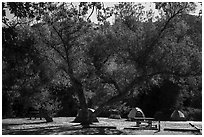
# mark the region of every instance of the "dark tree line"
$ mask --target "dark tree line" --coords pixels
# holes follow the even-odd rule
[[[119,3],[111,7],[105,8],[103,3],[95,2],[82,2],[77,6],[72,3],[34,3],[12,2],[2,4],[3,12],[2,42],[3,86],[3,116],[7,117],[12,114],[12,105],[17,111],[20,104],[24,104],[25,109],[31,106],[43,110],[44,116],[48,122],[52,120],[52,116],[59,115],[63,112],[67,116],[74,115],[79,107],[84,114],[81,122],[82,126],[92,123],[92,118],[88,112],[88,107],[91,106],[97,110],[93,113],[97,116],[104,111],[106,108],[115,104],[134,94],[138,95],[139,104],[145,108],[149,102],[142,99],[142,93],[148,90],[151,91],[146,97],[151,99],[155,96],[162,102],[162,98],[154,95],[154,90],[156,88],[163,91],[162,87],[165,80],[179,87],[179,91],[173,87],[165,91],[165,95],[171,94],[173,99],[178,100],[177,95],[182,91],[186,98],[182,102],[182,106],[191,102],[188,106],[193,107],[189,94],[194,93],[194,97],[201,92],[201,68],[202,33],[201,29],[202,25],[201,17],[189,15],[189,12],[195,10],[196,5],[193,3],[178,2],[162,3],[155,3],[157,10],[162,11],[157,21],[153,21],[153,11],[144,12],[142,5],[133,3]],[[90,17],[96,8],[99,24],[91,22]],[[5,8],[11,12],[14,16],[13,20],[9,21],[5,13]],[[106,19],[114,15],[115,21],[112,26]],[[88,14],[88,10],[91,10],[91,14]],[[164,109],[167,106],[159,106]],[[155,108],[156,111],[161,108]],[[151,112],[147,111],[151,116]]]

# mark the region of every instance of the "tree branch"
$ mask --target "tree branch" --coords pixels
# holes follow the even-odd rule
[[[58,35],[62,42],[62,44],[64,48],[66,56],[65,62],[66,61],[68,65],[68,70],[70,77],[74,79],[73,75],[73,71],[71,67],[70,60],[69,62],[69,57],[68,48],[67,49],[66,45],[65,41],[64,41],[62,36],[57,30],[53,24],[52,26],[53,28]],[[71,47],[72,46],[69,47],[70,49]]]
[[[184,9],[182,8],[180,8],[175,14],[168,18],[168,19],[165,23],[161,30],[159,32],[157,36],[153,41],[154,42],[152,42],[148,45],[146,45],[146,48],[141,53],[134,61],[139,63],[144,66],[145,64],[146,62],[147,64],[147,59],[149,56],[150,52],[152,52],[154,47],[157,43],[161,37],[163,32],[167,29],[167,27],[172,19],[177,15]]]
[[[74,8],[75,8],[73,4],[73,2],[71,2],[70,4],[74,10]]]
[[[50,47],[56,51],[65,61],[66,59],[66,58],[60,50],[55,47],[52,43],[50,43],[44,39],[42,39],[43,43],[44,43],[49,47]]]
[[[120,92],[121,93],[113,97],[106,102],[99,106],[94,113],[96,116],[101,113],[102,109],[103,108],[108,105],[110,105],[116,102],[121,100],[121,99],[125,98],[125,96],[129,95],[129,91],[135,87],[137,83],[138,84],[139,84],[143,82],[144,77],[142,76],[138,77],[134,77],[136,78]]]
[[[93,14],[94,10],[94,4],[91,12],[87,19],[87,22],[92,14]]]
[[[104,103],[100,106],[96,110],[94,113],[96,116],[101,113],[102,109],[103,108],[108,105],[111,105],[116,102],[121,100],[121,99],[125,98],[125,96],[129,95],[131,90],[137,85],[141,84],[147,77],[152,77],[156,75],[162,74],[163,75],[172,75],[180,77],[191,77],[192,75],[187,73],[185,74],[181,74],[173,72],[167,71],[159,71],[161,72],[156,72],[151,74],[143,75],[138,77],[134,77],[136,78],[127,86],[125,87],[127,88],[123,89],[121,93],[113,97],[106,102]],[[200,76],[200,74],[197,75]],[[194,75],[192,76],[197,76],[195,75]]]
[[[58,32],[54,25],[52,25],[52,27],[55,31],[62,42],[63,44],[64,49],[67,50],[67,47],[66,49],[65,43],[62,36],[59,31]]]

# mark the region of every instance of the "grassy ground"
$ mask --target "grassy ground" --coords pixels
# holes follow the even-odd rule
[[[192,135],[199,134],[199,132],[185,132],[165,131],[162,129],[167,128],[177,128],[194,129],[188,123],[192,123],[200,128],[202,128],[202,123],[200,122],[189,121],[183,122],[178,122],[162,121],[161,124],[161,130],[160,132],[156,132],[156,130],[141,130],[123,129],[126,128],[131,127],[135,127],[135,122],[131,122],[126,120],[127,119],[117,119],[101,118],[97,118],[99,119],[99,123],[94,123],[92,128],[82,128],[80,124],[78,123],[71,123],[74,119],[74,117],[56,117],[58,118],[54,118],[54,122],[48,123],[47,123],[43,120],[35,119],[29,120],[28,118],[14,119],[3,119],[2,122],[2,134],[5,135],[9,134],[10,135],[72,135],[103,135],[107,134],[114,135]],[[116,127],[116,129],[109,128],[107,128],[111,126]],[[154,123],[156,125],[157,123],[158,122]]]

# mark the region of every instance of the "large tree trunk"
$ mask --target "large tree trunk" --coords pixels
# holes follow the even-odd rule
[[[111,98],[111,99],[99,106],[99,109],[98,107],[94,113],[95,116],[98,116],[103,110],[105,106],[111,105],[119,101],[121,101],[124,97],[128,95],[128,90],[126,93],[125,91],[122,95],[122,93]]]
[[[142,84],[142,81],[143,77],[136,77],[130,84],[125,87],[127,88],[122,89],[124,90],[119,91],[119,94],[113,97],[106,102],[99,106],[94,113],[95,116],[97,116],[102,112],[104,107],[110,105],[114,104],[116,102],[120,101],[126,97],[133,89],[135,86],[137,82],[138,85],[141,81]]]
[[[85,126],[89,126],[92,122],[90,118],[89,117],[88,110],[88,106],[86,100],[85,95],[83,91],[83,87],[82,83],[73,76],[73,71],[71,67],[68,67],[68,70],[64,70],[70,77],[72,84],[72,85],[74,88],[78,96],[81,109],[81,112],[83,115],[80,122],[81,124],[81,125]],[[71,63],[69,61],[68,53],[66,53],[67,58],[67,62],[68,66],[72,66],[70,65]]]
[[[53,122],[53,121],[52,117],[49,116],[47,111],[43,109],[41,109],[40,112],[40,119],[41,117],[45,118],[46,122]]]
[[[88,111],[88,106],[86,101],[84,92],[83,91],[82,85],[79,81],[75,79],[73,83],[74,83],[74,86],[78,95],[80,105],[81,109],[81,113],[83,114],[81,118],[81,122],[80,120],[81,125],[85,126],[89,126],[92,122],[89,116]]]
[[[94,114],[94,110],[89,108],[88,109],[88,118],[90,122],[89,123],[95,122],[99,122],[95,115]],[[73,122],[78,123],[79,123],[84,119],[83,114],[81,108],[78,112],[78,113],[76,117]]]

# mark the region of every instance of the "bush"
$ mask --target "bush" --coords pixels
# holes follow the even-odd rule
[[[158,111],[154,114],[154,118],[157,120],[165,120],[165,116],[162,111]]]
[[[170,117],[171,113],[167,111],[158,111],[154,114],[154,118],[157,120],[164,121],[169,121],[170,119]]]
[[[105,109],[97,116],[100,117],[109,117],[111,114],[111,110],[107,109]]]
[[[52,117],[56,115],[59,110],[60,112],[61,108],[61,102],[51,94],[48,90],[44,89],[41,92],[33,94],[35,95],[30,98],[30,99],[32,102],[32,107],[33,107],[37,110],[44,109],[42,110],[47,111],[48,115]]]
[[[198,121],[202,121],[202,109],[190,108],[185,108],[184,111],[185,115],[186,113],[187,120]]]

